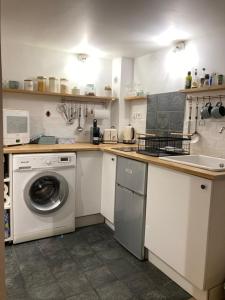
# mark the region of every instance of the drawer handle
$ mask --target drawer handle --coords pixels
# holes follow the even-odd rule
[[[111,158],[112,161],[116,160],[114,159],[116,158]]]
[[[206,189],[206,185],[202,184],[201,183],[201,188],[202,190]]]

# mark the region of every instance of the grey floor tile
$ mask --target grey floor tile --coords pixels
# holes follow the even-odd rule
[[[140,298],[143,300],[168,300],[166,296],[159,290],[155,289],[154,289],[150,291],[148,291],[142,294]]]
[[[109,249],[97,252],[97,254],[98,258],[104,262],[106,264],[111,262],[117,259],[118,259],[122,258],[126,256],[126,251],[124,249],[120,248],[112,248],[114,249]]]
[[[79,265],[81,266],[82,270],[86,271],[89,270],[94,269],[103,265],[102,261],[95,255],[90,255],[82,257],[79,260]]]
[[[95,252],[104,251],[116,248],[120,248],[120,245],[112,238],[108,240],[102,240],[104,241],[97,242],[91,245],[91,247]]]
[[[51,283],[40,287],[32,287],[28,289],[28,291],[29,299],[36,300],[64,300],[65,298],[59,286],[55,283]]]
[[[92,249],[89,244],[85,243],[81,243],[83,244],[78,244],[73,246],[70,250],[70,254],[76,258],[74,259],[80,259],[78,258],[83,257],[89,255],[93,255],[94,253]]]
[[[60,236],[56,236],[58,237],[53,237],[40,240],[37,242],[41,252],[43,256],[51,256],[63,249],[63,245],[62,240]]]
[[[27,243],[19,244],[14,246],[13,245],[17,260],[22,263],[35,260],[40,262],[43,258],[42,254],[40,250],[37,246],[36,242],[31,242]]]
[[[55,262],[55,264],[51,264],[50,267],[50,269],[52,273],[56,279],[63,279],[67,278],[70,279],[74,274],[79,273],[80,273],[80,267],[77,262],[71,260],[71,259],[69,260],[62,261],[60,260]]]
[[[8,295],[12,297],[16,295],[23,295],[26,293],[25,284],[24,280],[21,274],[13,274],[13,273],[11,274],[6,276],[5,282]]]
[[[150,278],[154,284],[158,287],[162,287],[171,282],[171,279],[158,269],[154,266],[150,264],[150,266],[146,273]]]
[[[108,264],[108,267],[117,278],[120,279],[125,278],[125,277],[135,273],[140,272],[140,269],[135,265],[130,263],[129,261],[122,258],[123,259],[114,260],[113,263]]]
[[[81,273],[77,274],[76,272],[74,275],[69,278],[60,279],[57,281],[63,292],[66,298],[67,297],[68,297],[80,294],[92,290],[92,288],[85,275]]]
[[[94,290],[90,290],[90,291],[82,293],[83,294],[76,295],[68,298],[65,300],[96,300],[100,299],[99,297]]]
[[[149,292],[156,289],[155,285],[145,273],[137,273],[135,274],[131,274],[133,275],[129,276],[122,280],[124,284],[126,284],[132,292],[133,293],[136,295],[140,296]]]
[[[85,273],[92,286],[95,288],[102,286],[103,286],[114,281],[116,281],[116,277],[114,275],[106,266],[102,266],[93,270],[87,271]]]
[[[27,289],[34,287],[41,287],[41,286],[49,284],[55,281],[55,280],[50,270],[47,266],[48,265],[40,265],[38,261],[36,261],[36,264],[32,263],[20,264],[20,270],[22,275]]]
[[[24,292],[19,294],[12,295],[8,294],[6,296],[6,300],[31,300],[31,299],[26,291],[24,289]]]
[[[190,295],[175,283],[176,282],[171,281],[161,288],[162,292],[166,297],[166,300],[189,300],[191,297],[191,295]]]
[[[126,285],[119,281],[116,281],[114,282],[99,288],[97,288],[97,291],[101,299],[108,300],[121,300],[134,299],[134,296],[131,292]]]

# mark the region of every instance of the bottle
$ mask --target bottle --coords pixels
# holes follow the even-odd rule
[[[202,71],[200,79],[200,86],[203,87],[204,85],[205,78],[206,72],[205,74],[206,69],[204,68],[202,68]]]
[[[92,138],[92,142],[94,145],[98,145],[100,142],[100,129],[97,125],[97,121],[95,118],[93,121],[93,126],[91,132]]]
[[[215,73],[211,73],[210,80],[210,86],[213,86],[217,84],[217,73],[213,72]]]
[[[204,86],[209,86],[210,84],[210,75],[208,74],[205,75]]]
[[[191,88],[192,80],[191,71],[188,71],[185,82],[185,89],[190,89]]]
[[[192,82],[192,88],[198,88],[200,85],[200,81],[198,76],[197,67],[194,72],[194,74]]]

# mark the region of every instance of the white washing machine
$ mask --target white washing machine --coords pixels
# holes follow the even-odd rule
[[[75,179],[76,157],[75,153],[56,153],[52,154],[35,154],[13,155],[13,213],[14,243],[18,243],[27,241],[70,232],[75,231]]]

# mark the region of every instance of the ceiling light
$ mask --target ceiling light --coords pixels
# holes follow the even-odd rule
[[[82,62],[85,62],[87,60],[88,56],[88,54],[84,53],[78,53],[77,56],[78,60]]]

